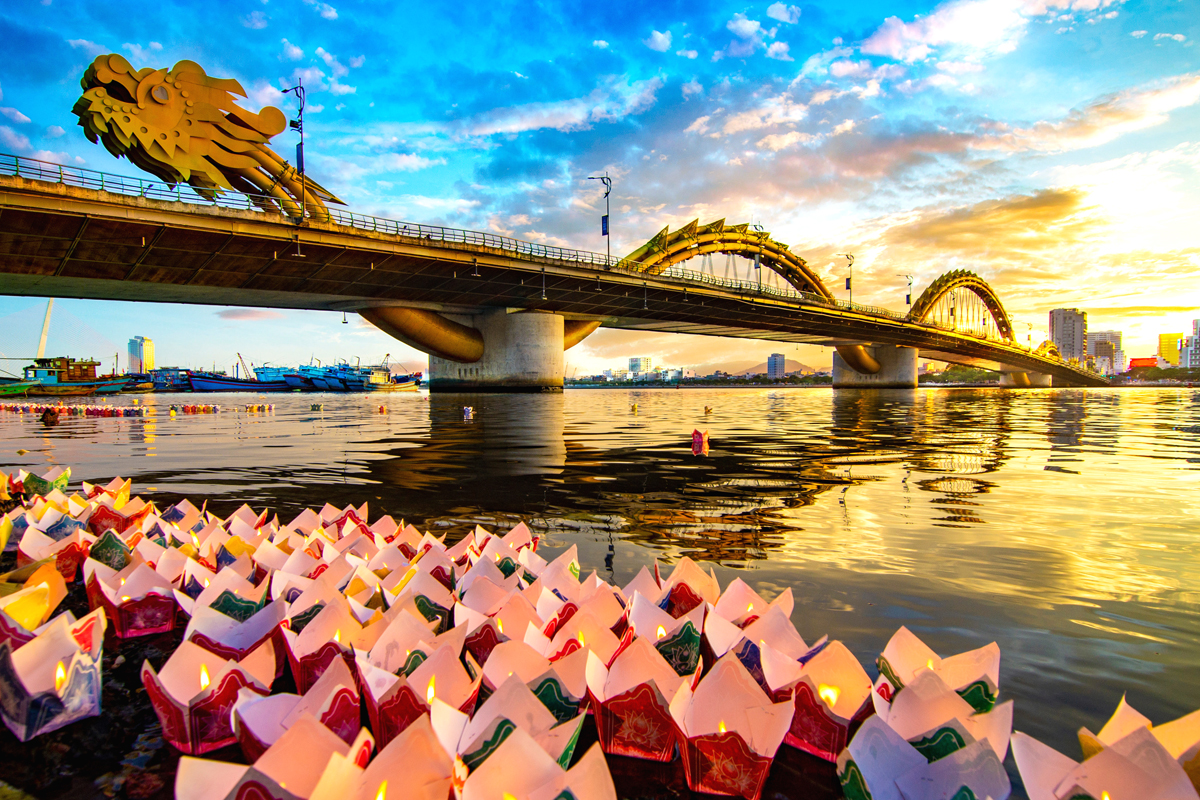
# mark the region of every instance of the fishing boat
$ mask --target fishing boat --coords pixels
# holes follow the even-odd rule
[[[292,390],[285,381],[262,381],[255,379],[237,378],[222,374],[207,372],[189,372],[189,381],[194,392],[283,392]]]
[[[78,360],[66,357],[53,357],[51,358],[34,358],[34,364],[24,368],[25,381],[35,381],[38,385],[29,389],[28,394],[32,396],[88,396],[98,393],[116,393],[128,382],[126,377],[97,377],[95,369],[100,363],[93,360]]]
[[[40,381],[11,381],[13,382],[0,383],[0,396],[11,397],[22,396],[26,394],[32,389],[40,385]]]

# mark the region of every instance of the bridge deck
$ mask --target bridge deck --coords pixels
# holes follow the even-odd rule
[[[384,221],[359,216],[298,226],[286,217],[247,210],[142,196],[0,174],[0,294],[351,311],[374,305],[399,305],[459,314],[494,307],[551,312],[578,319],[599,319],[608,327],[824,344],[875,343],[916,347],[924,357],[996,369],[1042,372],[1079,385],[1105,385],[1103,378],[1015,346],[911,321],[888,310],[847,304],[677,269],[661,275],[645,276],[629,264],[602,255],[544,246],[481,233]]]

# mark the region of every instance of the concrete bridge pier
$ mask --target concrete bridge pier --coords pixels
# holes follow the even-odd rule
[[[918,350],[914,348],[886,345],[843,345],[836,348],[833,358],[833,388],[916,388],[918,384],[917,375]]]
[[[564,383],[564,318],[556,314],[544,313],[508,313],[504,308],[469,316],[444,315],[451,320],[478,330],[483,340],[483,351],[478,360],[471,362],[458,361],[431,354],[429,360],[429,387],[431,392],[562,392]]]
[[[1053,384],[1053,375],[1033,372],[1001,372],[999,386],[1007,388],[1051,388]]]

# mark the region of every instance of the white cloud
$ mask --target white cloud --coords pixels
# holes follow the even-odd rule
[[[971,73],[981,72],[984,68],[981,64],[975,62],[965,61],[940,61],[935,65],[939,71],[954,75],[961,75]]]
[[[339,83],[336,78],[331,81],[329,90],[333,95],[340,96],[356,93],[356,88],[357,87]]]
[[[845,59],[832,62],[829,66],[829,71],[831,75],[838,78],[845,77],[863,77],[871,73],[872,67],[871,62],[867,60],[855,61]]]
[[[1141,38],[1147,35],[1148,31],[1144,30],[1139,30],[1133,31],[1130,35],[1135,38]]]
[[[31,119],[17,109],[12,107],[0,107],[0,114],[12,121],[21,124],[32,122]]]
[[[50,138],[58,138],[65,135],[66,131],[61,126],[55,125],[48,126],[45,131],[45,135]]]
[[[757,142],[757,146],[761,149],[768,149],[774,152],[777,152],[798,143],[807,143],[813,141],[817,138],[810,134],[793,131],[783,134],[771,134],[764,137]]]
[[[304,55],[304,51],[299,47],[289,42],[289,40],[285,38],[281,40],[283,47],[283,56],[289,60],[300,60]]]
[[[801,70],[800,76],[804,77],[814,74],[824,73],[828,71],[828,64],[837,59],[852,56],[854,52],[851,48],[839,46],[830,50],[812,55],[806,60]]]
[[[592,42],[592,46],[601,49],[606,49],[609,47],[609,43],[606,41],[601,39],[597,39]]]
[[[835,136],[852,131],[857,123],[853,120],[848,118],[834,128],[831,135]]]
[[[280,90],[265,81],[261,81],[248,90],[246,107],[260,110],[264,107],[270,105],[279,106],[284,96]]]
[[[318,47],[315,52],[331,70],[334,79],[348,75],[349,71],[345,66],[341,64],[337,57],[327,51],[322,47]]]
[[[683,96],[686,98],[703,92],[703,86],[695,79],[693,79],[685,84],[682,89]]]
[[[83,50],[87,54],[93,57],[103,54],[111,52],[108,47],[85,39],[75,39],[67,41],[71,47]]]
[[[726,135],[778,125],[798,122],[807,116],[807,106],[794,101],[786,94],[780,94],[763,102],[757,107],[729,116],[722,127],[722,132]]]
[[[662,79],[654,79],[629,83],[611,82],[606,86],[598,88],[587,96],[554,102],[529,104],[495,109],[462,123],[463,131],[469,135],[480,136],[517,133],[525,131],[549,128],[564,131],[584,129],[596,122],[611,121],[646,110],[655,103],[657,90],[662,86]]]
[[[781,2],[775,2],[768,7],[767,12],[768,17],[785,23],[792,24],[797,23],[801,15],[801,11],[800,7],[787,5]]]
[[[335,20],[339,17],[336,9],[327,3],[321,2],[317,0],[303,0],[306,4],[312,6],[322,18],[329,20]]]
[[[711,118],[710,116],[706,115],[697,118],[693,123],[686,128],[684,132],[689,133],[696,133],[702,135],[707,132],[708,128],[707,125]]]
[[[751,20],[741,13],[736,13],[733,19],[726,24],[726,28],[740,38],[747,39],[755,37],[761,30],[761,23],[756,20]]]
[[[256,10],[246,16],[241,18],[241,24],[245,27],[256,30],[267,28],[268,23],[268,19],[264,13]]]
[[[676,55],[690,59],[694,59],[698,57],[698,51],[694,50],[695,49],[689,50],[676,50]]]
[[[660,52],[664,52],[671,46],[672,35],[669,30],[665,33],[653,30],[650,36],[642,42],[650,49]]]
[[[20,152],[26,152],[30,150],[30,141],[27,137],[8,126],[0,125],[0,143],[7,149]]]
[[[938,7],[928,16],[915,18],[910,24],[891,16],[861,44],[861,50],[864,54],[885,56],[910,62],[925,59],[935,46],[950,45],[970,51],[990,53],[1007,53],[1013,50],[1028,21],[1011,0],[952,0]]]
[[[360,68],[364,65],[365,61],[365,55],[361,55],[351,58],[348,63],[350,67],[355,69]]]
[[[766,54],[768,58],[784,61],[794,61],[794,58],[789,55],[789,44],[782,42],[773,42],[767,49]]]
[[[132,59],[137,62],[142,62],[142,66],[156,58],[154,54],[162,51],[163,47],[160,43],[151,41],[146,49],[135,43],[126,43],[121,46],[130,53]],[[135,68],[139,65],[135,64]]]
[[[445,158],[430,159],[416,154],[401,153],[390,153],[378,159],[377,163],[380,168],[386,171],[415,171],[432,166],[446,164]]]
[[[1179,34],[1157,33],[1153,38],[1155,42],[1164,39],[1168,39],[1180,42],[1185,41],[1187,37],[1183,34]]]

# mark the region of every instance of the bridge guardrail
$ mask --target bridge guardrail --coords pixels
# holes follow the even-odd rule
[[[200,194],[189,185],[174,185],[14,155],[0,153],[0,174],[135,197],[269,214],[260,206],[269,196],[232,192],[217,193],[212,199]],[[434,241],[457,243],[513,252],[554,261],[581,264],[648,278],[635,262],[598,253],[541,244],[485,232],[393,220],[332,208],[328,210],[329,221],[359,230]],[[820,295],[693,271],[674,265],[651,277],[665,278],[753,295],[772,296],[804,303],[906,321],[908,316],[888,309],[826,298]],[[951,328],[925,323],[940,329],[963,333]],[[1063,367],[1075,370],[1063,361]]]

